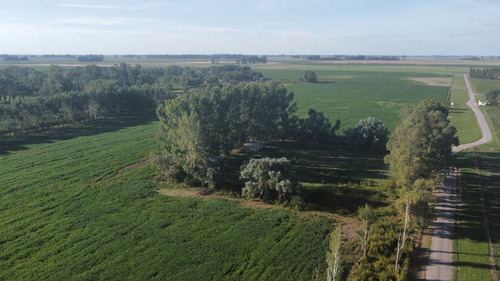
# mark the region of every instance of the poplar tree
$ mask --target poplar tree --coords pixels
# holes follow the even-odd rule
[[[448,109],[435,101],[425,100],[418,104],[404,107],[401,112],[401,122],[391,136],[387,144],[387,148],[391,153],[385,157],[385,162],[390,165],[390,171],[397,183],[401,188],[400,198],[404,203],[404,224],[403,233],[399,240],[397,249],[395,271],[399,273],[401,257],[409,235],[412,207],[416,204],[430,208],[430,202],[421,202],[421,200],[432,200],[432,190],[442,171],[451,167],[453,158],[451,152],[452,146],[458,144],[458,139],[455,135],[456,129],[448,120]]]

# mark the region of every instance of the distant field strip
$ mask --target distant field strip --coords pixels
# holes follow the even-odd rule
[[[323,83],[309,84],[296,84],[287,86],[288,90],[294,92],[299,108],[299,115],[305,116],[310,107],[323,112],[332,122],[339,118],[342,123],[342,128],[353,126],[361,119],[369,117],[374,117],[382,120],[390,130],[394,129],[399,119],[399,112],[403,104],[415,103],[424,99],[433,99],[440,102],[446,101],[448,87],[440,86],[429,86],[425,84],[412,82],[408,78],[419,75],[414,73],[398,73],[386,72],[376,73],[372,72],[354,71],[348,78],[331,78],[339,75],[347,77],[341,74],[333,75],[326,71],[318,71],[319,80],[329,79]]]
[[[429,86],[439,86],[448,87],[451,85],[452,79],[453,78],[409,78],[410,80],[422,83]]]

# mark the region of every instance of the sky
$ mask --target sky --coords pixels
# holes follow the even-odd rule
[[[205,54],[306,55],[419,55],[500,56],[500,0],[280,0],[142,0],[100,0],[96,1],[54,0],[0,0],[0,54]]]

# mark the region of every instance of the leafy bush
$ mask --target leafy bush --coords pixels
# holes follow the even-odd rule
[[[240,174],[240,178],[245,181],[245,186],[242,190],[242,195],[251,198],[261,198],[267,201],[275,199],[280,201],[289,200],[292,194],[300,194],[302,187],[298,181],[294,172],[291,168],[291,162],[284,157],[279,159],[266,157],[261,159],[252,159],[246,164],[242,165]]]
[[[208,186],[210,189],[214,189],[224,178],[225,173],[224,171],[225,163],[223,157],[214,157],[206,159],[203,163],[196,166],[194,177],[197,180],[204,186]]]
[[[153,153],[153,158],[152,156],[153,163],[157,169],[157,171],[167,179],[172,181],[179,182],[183,181],[185,179],[186,175],[182,168],[176,164],[173,158],[170,154],[159,152],[155,152],[157,153]]]
[[[488,100],[488,104],[493,105],[498,105],[498,97],[500,94],[500,90],[493,90],[489,92],[488,93],[486,96],[486,100]]]
[[[384,150],[388,139],[388,135],[389,131],[384,125],[382,121],[369,116],[368,118],[359,121],[356,127],[352,127],[348,128],[344,131],[347,137],[347,140],[349,144],[360,147],[373,150]]]

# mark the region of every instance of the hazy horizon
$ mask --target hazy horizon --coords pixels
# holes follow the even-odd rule
[[[500,56],[500,1],[492,0],[396,1],[344,0],[338,1],[316,0],[305,1],[287,0],[274,0],[249,2],[241,0],[211,1],[180,0],[162,1],[155,0],[143,1],[122,0],[86,1],[62,0],[34,1],[12,1],[0,0],[1,8],[0,17],[0,54],[103,54],[108,55],[143,54],[241,54],[264,55],[374,55],[415,56]]]

